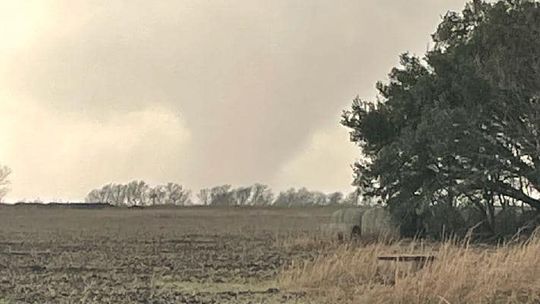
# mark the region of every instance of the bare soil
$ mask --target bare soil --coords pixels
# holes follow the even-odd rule
[[[200,207],[159,209],[116,209],[85,210],[56,207],[1,206],[0,211],[0,302],[14,303],[308,303],[304,293],[279,289],[276,278],[283,266],[297,259],[309,259],[317,254],[316,250],[306,250],[306,246],[280,246],[284,240],[302,235],[317,235],[321,223],[327,223],[333,210],[325,208],[291,209],[263,208],[204,208]]]

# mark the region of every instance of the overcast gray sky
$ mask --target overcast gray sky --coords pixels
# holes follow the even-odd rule
[[[339,125],[340,113],[354,97],[373,98],[375,81],[383,80],[402,52],[423,54],[441,17],[446,11],[463,9],[464,0],[370,0],[342,1],[296,0],[180,1],[118,0],[96,1],[0,0],[0,162],[12,168],[12,190],[7,199],[80,200],[91,189],[107,183],[142,179],[152,184],[173,181],[194,189],[226,183],[237,185],[263,182],[277,189],[303,186],[324,191],[350,190],[351,177],[350,165],[361,154],[348,141],[347,131]]]

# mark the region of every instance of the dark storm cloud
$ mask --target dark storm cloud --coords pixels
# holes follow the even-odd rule
[[[154,149],[141,149],[144,143],[134,144],[121,153],[139,155],[131,161],[144,163],[145,156],[163,170],[151,174],[157,179],[176,179],[194,187],[207,186],[218,183],[274,182],[278,171],[307,146],[314,133],[337,127],[340,112],[356,94],[367,97],[373,96],[373,82],[384,77],[389,68],[396,63],[398,54],[408,50],[423,52],[439,18],[447,9],[461,8],[463,1],[454,0],[438,1],[159,1],[119,1],[53,1],[41,6],[46,12],[42,26],[32,41],[9,56],[4,68],[3,86],[9,89],[11,99],[20,99],[36,105],[56,121],[69,114],[73,119],[59,124],[59,132],[77,132],[67,124],[77,121],[91,123],[86,129],[106,125],[113,133],[116,125],[132,125],[135,134],[125,134],[138,140],[151,141],[155,149],[174,145],[161,160],[153,158]],[[165,124],[152,136],[140,136],[145,130],[137,120],[139,116],[162,118],[161,112],[178,118],[170,125]],[[149,169],[133,170],[133,164],[128,162],[116,170],[127,172],[123,178],[148,175]],[[99,153],[95,161],[106,166],[120,158],[108,149],[107,154]],[[97,169],[93,182],[105,182],[110,179]],[[320,174],[316,168],[306,167],[305,176]],[[76,164],[69,164],[71,173],[79,170]],[[175,131],[185,140],[173,141]],[[108,129],[100,136],[117,138],[118,134],[106,135]],[[94,149],[104,150],[99,141]],[[346,142],[334,149],[346,149]],[[343,176],[343,183],[347,185],[349,176]],[[155,113],[135,115],[128,113]]]

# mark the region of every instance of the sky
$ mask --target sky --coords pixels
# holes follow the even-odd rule
[[[246,185],[258,182],[268,184],[277,191],[292,187],[303,187],[327,192],[351,190],[352,175],[351,164],[361,156],[360,150],[348,141],[348,131],[339,124],[341,111],[349,107],[354,96],[372,100],[376,96],[375,83],[385,79],[401,53],[408,52],[422,56],[430,46],[430,36],[447,10],[462,10],[464,0],[301,0],[154,1],[132,0],[81,1],[73,0],[0,0],[0,163],[12,168],[11,189],[6,200],[81,201],[90,190],[111,182],[122,183],[139,178],[151,184],[177,182],[193,190],[223,184]]]

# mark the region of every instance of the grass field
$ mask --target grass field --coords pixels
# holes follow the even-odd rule
[[[358,242],[350,244],[337,243],[322,235],[319,228],[329,221],[333,208],[281,209],[275,208],[191,208],[169,209],[118,209],[82,210],[63,208],[27,207],[12,207],[2,206],[0,212],[0,303],[514,303],[540,303],[540,241],[535,238],[524,244],[517,243],[498,247],[469,245],[457,241],[440,244],[405,241],[392,244]],[[377,255],[392,253],[417,253],[432,254],[437,257],[434,263],[419,270],[409,265],[377,261]]]

